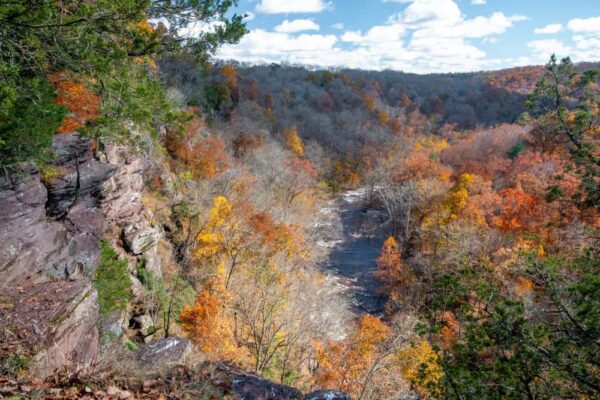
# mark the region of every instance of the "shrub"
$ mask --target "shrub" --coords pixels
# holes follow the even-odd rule
[[[97,289],[101,315],[108,315],[115,311],[124,310],[127,306],[128,302],[132,295],[131,287],[132,283],[129,275],[128,264],[127,260],[120,260],[117,254],[106,241],[101,241],[101,250],[100,263],[96,271],[94,282]]]

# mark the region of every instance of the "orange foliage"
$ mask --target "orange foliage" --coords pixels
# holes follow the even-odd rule
[[[221,68],[220,73],[221,77],[222,77],[226,84],[230,89],[234,89],[237,88],[238,83],[238,79],[237,72],[233,66],[229,65],[225,65]]]
[[[442,181],[448,180],[452,174],[452,170],[423,152],[419,152],[410,156],[403,160],[395,173],[393,173],[392,178],[396,182],[402,182],[414,180],[418,180],[432,178]]]
[[[518,295],[523,296],[530,294],[533,290],[534,284],[532,283],[534,282],[529,279],[521,277],[517,277],[517,286],[516,290]]]
[[[57,133],[63,133],[72,132],[84,127],[87,122],[97,119],[100,115],[99,110],[101,100],[99,96],[89,89],[85,87],[84,83],[71,80],[63,72],[49,76],[56,89],[56,95],[55,104],[66,105],[69,112],[62,125],[58,128]]]
[[[224,313],[221,301],[216,297],[210,294],[206,289],[199,293],[195,304],[191,307],[186,305],[180,315],[180,322],[183,329],[191,340],[211,359],[231,359],[235,353],[235,348],[233,335],[230,322],[228,318]]]
[[[458,321],[456,319],[453,313],[449,311],[443,312],[441,317],[443,322],[443,326],[440,332],[441,336],[441,341],[443,348],[447,349],[451,347],[455,342],[457,338],[459,327]]]
[[[383,283],[382,289],[387,292],[391,291],[396,287],[403,283],[406,283],[407,278],[402,261],[399,246],[393,236],[391,236],[384,241],[380,255],[376,260],[377,267],[375,271],[375,277]]]
[[[381,346],[390,334],[390,328],[378,318],[370,315],[365,315],[360,320],[356,331],[347,339],[338,343],[330,342],[324,347],[320,345],[316,346],[316,356],[319,367],[316,377],[316,386],[332,388],[353,394],[357,394],[365,382],[367,375],[378,355]]]
[[[520,189],[508,188],[500,191],[501,201],[500,212],[494,222],[495,226],[504,231],[526,231],[533,232],[537,229],[542,218],[539,199],[527,193]]]
[[[226,150],[226,145],[222,138],[215,136],[202,136],[199,134],[203,127],[203,120],[199,117],[194,117],[187,125],[183,137],[175,132],[171,132],[167,135],[166,146],[169,153],[175,157],[178,161],[182,162],[189,171],[197,178],[211,178],[228,169],[232,161]]]

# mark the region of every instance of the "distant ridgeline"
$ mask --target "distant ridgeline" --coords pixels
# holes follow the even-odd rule
[[[452,125],[455,129],[464,130],[516,122],[524,111],[525,96],[534,89],[536,81],[543,74],[544,66],[515,68],[500,71],[453,74],[434,74],[422,75],[391,71],[380,72],[355,70],[313,71],[299,66],[269,65],[216,64],[205,74],[197,70],[193,63],[179,60],[166,59],[162,66],[166,83],[181,90],[188,104],[211,109],[215,115],[228,119],[233,113],[238,118],[248,117],[245,126],[248,131],[282,131],[295,124],[304,140],[312,140],[339,153],[352,153],[357,143],[379,142],[390,134],[405,135],[436,132],[445,124]],[[589,63],[578,67],[584,69],[595,66]]]

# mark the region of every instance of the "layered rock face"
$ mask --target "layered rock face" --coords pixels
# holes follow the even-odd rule
[[[32,166],[26,166],[0,178],[0,241],[3,245],[0,251],[0,272],[3,278],[0,282],[0,287],[8,287],[18,284],[35,284],[60,279],[77,279],[89,274],[98,265],[99,243],[104,231],[104,218],[98,203],[102,185],[116,170],[116,166],[100,162],[93,157],[93,140],[80,138],[75,133],[57,136],[52,147],[57,156],[51,168],[53,176],[42,182],[42,174]]]
[[[0,176],[0,294],[3,304],[0,325],[0,356],[8,356],[18,350],[30,354],[32,358],[31,373],[44,378],[58,371],[85,369],[96,361],[98,354],[99,331],[98,326],[99,316],[97,294],[92,281],[94,272],[99,262],[100,242],[107,227],[107,215],[114,219],[120,218],[124,211],[124,205],[128,204],[130,214],[138,214],[130,197],[117,202],[128,190],[142,193],[141,170],[138,175],[139,185],[104,186],[118,175],[124,175],[118,164],[112,164],[97,158],[94,140],[73,133],[56,136],[52,147],[55,154],[52,165],[42,172],[30,165],[23,165]],[[111,208],[103,209],[103,198],[112,198]],[[127,171],[128,182],[137,176]]]

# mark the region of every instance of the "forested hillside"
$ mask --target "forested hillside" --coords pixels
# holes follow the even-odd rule
[[[547,65],[478,73],[418,75],[392,71],[318,70],[282,65],[249,65],[212,59],[220,45],[237,42],[247,33],[242,17],[232,13],[233,1],[82,0],[75,2],[0,2],[0,398],[125,398],[344,399],[592,399],[600,396],[600,94],[597,65],[552,57]],[[181,34],[188,25],[199,20],[217,27],[192,37]]]

